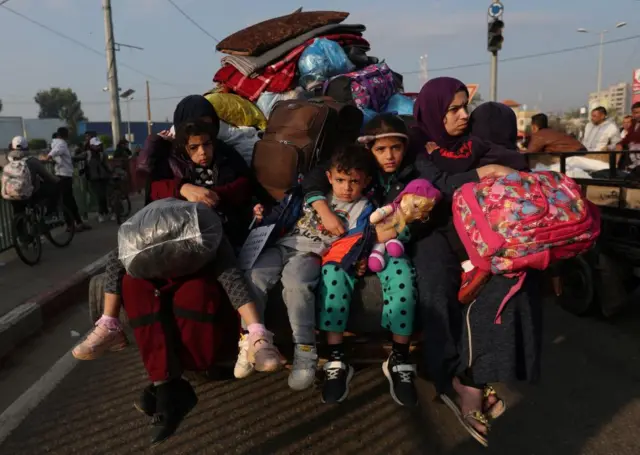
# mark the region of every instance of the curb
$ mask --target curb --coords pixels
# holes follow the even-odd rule
[[[83,302],[87,299],[89,283],[92,277],[100,273],[104,270],[109,253],[78,271],[68,279],[59,283],[55,287],[29,299],[0,318],[0,359],[12,352],[14,348],[39,331],[53,318],[68,308],[79,302]]]

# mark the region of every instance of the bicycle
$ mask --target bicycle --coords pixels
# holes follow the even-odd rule
[[[121,224],[123,219],[128,217],[131,211],[131,202],[127,192],[123,188],[123,183],[127,177],[125,172],[116,172],[120,169],[115,169],[109,183],[108,194],[108,205],[110,212],[115,216],[117,224]]]
[[[71,242],[75,234],[75,225],[71,212],[65,206],[59,205],[57,214],[46,214],[45,201],[31,202],[26,203],[24,212],[16,214],[12,221],[12,228],[14,247],[21,260],[29,266],[34,266],[40,261],[42,253],[42,235],[53,245],[60,248],[68,246]],[[29,254],[29,246],[33,246],[33,255]],[[59,238],[57,234],[63,234]]]

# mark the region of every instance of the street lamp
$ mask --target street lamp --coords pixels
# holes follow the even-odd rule
[[[602,82],[603,60],[603,51],[604,37],[609,31],[605,29],[599,32],[594,32],[584,28],[579,28],[576,32],[583,33],[599,33],[600,37],[599,56],[598,70],[597,89],[598,99],[600,98],[600,94]],[[615,26],[616,29],[622,28],[628,24],[625,22],[618,22]]]
[[[136,91],[132,89],[128,89],[120,94],[120,97],[126,101],[127,109],[127,130],[128,132],[127,137],[127,141],[131,142],[131,128],[130,105],[130,101],[134,99],[133,95]]]

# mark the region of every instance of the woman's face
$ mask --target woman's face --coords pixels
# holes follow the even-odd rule
[[[209,166],[213,160],[214,146],[210,136],[208,135],[194,136],[190,136],[186,148],[186,152],[191,160],[197,165],[205,167]]]
[[[463,91],[459,91],[455,95],[449,106],[446,114],[444,118],[444,125],[447,133],[451,136],[459,136],[463,134],[467,128],[469,119],[468,108],[468,97],[467,93]]]
[[[400,167],[405,153],[406,144],[401,138],[393,137],[383,138],[377,139],[371,149],[380,168],[386,173],[393,173]]]

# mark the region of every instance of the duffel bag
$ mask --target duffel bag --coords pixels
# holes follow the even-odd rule
[[[142,359],[151,381],[160,381],[178,377],[185,371],[208,371],[218,361],[230,352],[234,354],[239,332],[237,316],[221,287],[215,279],[213,271],[206,268],[195,275],[175,280],[162,280],[152,281],[125,276],[123,280],[122,290],[123,304],[135,337]]]
[[[323,92],[325,96],[328,96],[340,102],[347,103],[352,103],[361,109],[369,108],[377,112],[382,112],[389,100],[396,92],[396,87],[393,73],[386,63],[371,65],[361,70],[334,77],[325,83]]]

